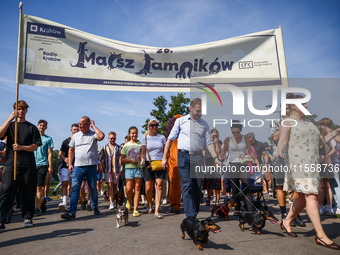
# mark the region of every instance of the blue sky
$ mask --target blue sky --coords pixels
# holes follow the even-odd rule
[[[339,103],[340,87],[340,36],[339,31],[340,17],[339,12],[340,2],[336,0],[316,1],[240,1],[218,0],[205,1],[201,0],[177,0],[169,1],[151,0],[143,1],[113,0],[109,1],[69,0],[50,1],[34,0],[24,0],[23,13],[47,19],[90,33],[116,40],[137,44],[162,47],[173,47],[205,43],[275,28],[282,27],[288,73],[291,87],[303,87],[311,91],[312,97],[308,109],[320,117],[329,117],[340,125]],[[86,115],[94,119],[98,127],[106,134],[111,130],[116,132],[119,143],[123,141],[129,127],[133,125],[141,128],[153,107],[153,98],[162,95],[168,99],[175,93],[118,92],[37,87],[20,84],[20,99],[26,100],[30,106],[27,119],[35,125],[39,119],[46,119],[49,124],[46,133],[54,139],[56,149],[60,148],[62,140],[69,136],[71,124],[79,121],[80,116]],[[4,22],[0,29],[1,33],[0,48],[0,82],[1,100],[0,123],[4,122],[10,114],[15,97],[15,89],[19,1],[11,0],[2,0],[0,4],[0,15]],[[271,103],[270,92],[256,93],[256,105],[260,108]],[[267,140],[269,127],[253,130],[261,141]],[[222,138],[229,134],[229,128],[220,130]],[[226,116],[227,120],[234,116]],[[251,131],[248,127],[245,132]]]

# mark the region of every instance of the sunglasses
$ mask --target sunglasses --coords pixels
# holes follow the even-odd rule
[[[240,132],[232,132],[232,134],[240,134]]]
[[[151,124],[148,126],[153,127],[158,127],[160,125],[158,124]]]

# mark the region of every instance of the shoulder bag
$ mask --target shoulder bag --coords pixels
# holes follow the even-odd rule
[[[157,171],[164,170],[161,163],[163,161],[159,160],[156,160],[152,161],[147,148],[147,136],[145,136],[146,150],[147,154],[149,158],[150,166],[152,171]]]

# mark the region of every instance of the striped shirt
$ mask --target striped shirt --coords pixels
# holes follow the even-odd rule
[[[99,160],[104,163],[104,173],[119,173],[120,171],[119,164],[119,160],[121,153],[120,146],[117,144],[115,144],[113,150],[111,150],[109,144],[106,144],[102,149],[100,153]]]

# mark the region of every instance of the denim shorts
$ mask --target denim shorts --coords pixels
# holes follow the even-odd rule
[[[125,171],[125,179],[132,179],[139,178],[143,178],[143,170],[139,168],[126,168]]]
[[[71,176],[70,172],[68,168],[61,168],[61,179],[62,183],[64,181],[70,181],[70,176]]]

